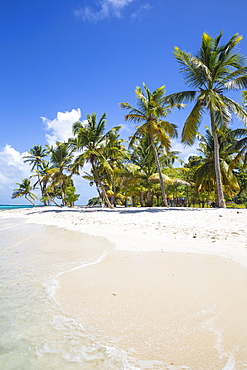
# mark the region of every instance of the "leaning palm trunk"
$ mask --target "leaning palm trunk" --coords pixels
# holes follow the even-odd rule
[[[100,199],[102,200],[100,201],[103,201],[101,191],[100,193],[100,189],[98,183],[95,181],[96,188]],[[102,202],[101,202],[102,204],[104,203]]]
[[[47,183],[45,182],[40,181],[41,194],[43,198],[44,196],[45,198],[46,192],[46,187]],[[49,205],[49,201],[48,200],[48,205],[46,200],[45,199],[43,202],[45,207],[46,206]],[[49,197],[47,198],[49,199]]]
[[[24,196],[26,200],[30,202],[33,206],[36,206],[34,202],[30,201],[32,200],[28,198],[26,194],[25,196]]]
[[[154,141],[151,137],[151,143],[154,153],[155,160],[159,176],[159,180],[161,189],[162,197],[162,204],[164,207],[168,207],[168,205],[165,190],[164,183],[163,181],[161,169],[158,156],[157,149],[155,145]]]
[[[225,203],[223,189],[222,179],[220,167],[219,149],[219,145],[218,138],[215,125],[213,116],[212,111],[210,111],[211,121],[212,134],[214,143],[214,164],[215,168],[216,184],[216,207],[221,208],[226,208]]]
[[[91,161],[91,163],[95,179],[96,183],[96,187],[101,189],[104,201],[105,201],[108,207],[112,209],[114,208],[110,202],[108,197],[106,193],[105,187],[104,186],[101,182],[97,171],[93,161]]]
[[[61,208],[62,208],[62,206],[55,202],[53,198],[51,197],[50,196],[47,192],[47,196],[50,202],[52,202],[57,206]]]

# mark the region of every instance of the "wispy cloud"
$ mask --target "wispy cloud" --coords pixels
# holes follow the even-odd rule
[[[178,140],[176,139],[172,139],[171,141],[172,147],[171,151],[179,151],[180,153],[180,158],[185,162],[187,162],[189,157],[194,155],[198,155],[198,150],[197,152],[198,145],[198,141],[194,141],[196,142],[191,146],[186,146]]]
[[[149,3],[145,4],[144,4],[139,7],[136,11],[131,14],[131,18],[134,20],[138,18],[142,18],[145,12],[151,9],[152,8]]]
[[[79,9],[74,10],[74,14],[78,17],[84,20],[95,22],[108,18],[113,17],[121,18],[123,14],[124,9],[128,7],[132,3],[136,0],[100,0],[98,1],[94,0],[93,5],[77,8]],[[142,15],[144,11],[145,11],[151,8],[149,4],[142,5],[136,10],[132,14],[130,18],[135,19]]]

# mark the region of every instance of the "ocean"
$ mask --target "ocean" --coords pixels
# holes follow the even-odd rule
[[[0,205],[0,210],[16,209],[23,208],[32,208],[35,206],[31,205]],[[38,206],[40,206],[39,204]]]
[[[0,241],[0,349],[0,370],[41,370],[48,369],[61,370],[88,369],[109,370],[124,370],[141,369],[128,362],[125,352],[115,348],[107,346],[102,338],[97,338],[85,327],[81,326],[66,314],[55,300],[53,294],[59,274],[95,261],[98,250],[93,253],[90,258],[76,258],[53,252],[52,246],[55,242],[60,243],[73,242],[70,234],[64,230],[49,226],[27,224],[22,220],[1,218],[0,223],[1,236]],[[81,239],[76,235],[74,242],[84,244],[88,241],[82,233]],[[46,254],[41,250],[44,242],[46,246]]]

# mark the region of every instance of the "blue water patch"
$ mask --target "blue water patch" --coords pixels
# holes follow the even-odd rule
[[[30,205],[0,205],[0,210],[12,209],[27,208],[33,208],[36,206]],[[35,207],[41,207],[44,205],[38,205]]]

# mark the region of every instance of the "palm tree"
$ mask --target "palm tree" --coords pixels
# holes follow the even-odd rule
[[[45,150],[42,146],[38,145],[36,145],[29,151],[28,155],[24,157],[24,163],[29,163],[31,166],[31,170],[32,172],[36,172],[37,177],[38,175],[38,179],[34,187],[34,188],[39,184],[41,189],[41,193],[43,197],[43,194],[42,187],[40,181],[39,172],[43,167],[44,166],[49,162],[43,159],[48,155],[48,151],[46,147]]]
[[[53,182],[53,177],[59,172],[59,168],[51,167],[49,163],[44,163],[42,167],[35,171],[36,173],[30,177],[33,177],[37,176],[38,177],[38,181],[34,184],[34,189],[37,184],[41,185],[40,186],[42,196],[41,201],[43,201],[45,206],[47,203],[52,202],[56,205],[59,206],[54,200],[51,194],[52,193],[54,189]]]
[[[235,165],[238,161],[234,155],[236,152],[236,146],[238,142],[236,138],[235,130],[231,130],[227,127],[223,127],[217,130],[217,138],[219,145],[219,150],[220,166],[222,181],[226,194],[227,192],[230,197],[234,192],[239,191],[239,185],[237,179],[232,171]],[[194,179],[196,191],[212,191],[216,189],[215,183],[216,181],[214,161],[214,138],[209,128],[206,127],[206,135],[199,135],[199,142],[200,140],[199,149],[203,156],[196,161],[194,161],[194,165],[198,167],[194,175]]]
[[[43,163],[47,161],[44,161],[44,156],[45,158],[48,154],[48,150],[47,149],[43,149],[42,146],[38,145],[37,145],[30,149],[30,150],[27,156],[23,157],[25,158],[24,163],[29,162],[32,167],[31,166],[31,171],[37,170],[42,167]]]
[[[247,129],[243,128],[237,128],[239,129],[231,130],[231,135],[232,139],[235,139],[229,149],[232,153],[237,153],[236,157],[234,159],[234,164],[240,161],[242,161],[244,166],[245,167],[247,163]]]
[[[144,206],[144,201],[148,207],[153,206],[153,186],[149,182],[149,177],[157,171],[155,159],[150,137],[146,135],[141,136],[143,137],[136,137],[132,142],[130,147],[131,151],[131,163],[125,166],[125,172],[123,172],[123,180],[124,186],[128,193],[139,194],[141,206]],[[157,149],[158,155],[160,155],[163,149],[159,146],[155,149]]]
[[[70,171],[71,173],[71,165],[73,158],[72,152],[69,148],[68,144],[64,143],[60,143],[58,142],[55,147],[48,147],[50,153],[51,162],[54,168],[58,170],[54,172],[53,177],[53,184],[54,186],[58,186],[61,190],[62,205],[65,205],[66,187],[66,182],[69,176],[65,172],[69,173]]]
[[[141,137],[137,137],[134,139],[130,148],[131,152],[130,162],[126,163],[123,168],[119,173],[121,177],[121,180],[124,193],[130,196],[134,196],[138,195],[140,198],[140,202],[141,206],[152,206],[154,201],[154,195],[157,199],[156,205],[159,203],[161,192],[160,186],[157,186],[159,182],[159,175],[157,171],[153,149],[151,145],[151,141],[150,136],[144,135]],[[167,155],[165,154],[161,145],[157,145],[156,149],[158,153],[160,163],[167,174],[167,170],[172,168],[172,164],[178,159],[177,152],[171,152]],[[162,180],[166,185],[174,183],[174,179],[172,179],[166,174],[162,173]]]
[[[146,174],[146,168],[138,166],[137,164],[127,163],[121,171],[119,175],[121,176],[120,185],[121,190],[122,188],[122,193],[125,197],[134,197],[138,196],[141,206],[152,206],[153,202],[153,194],[152,187],[148,181],[148,177]]]
[[[121,180],[121,172],[124,167],[124,165],[130,158],[129,152],[123,144],[124,140],[119,138],[120,137],[119,132],[121,125],[113,128],[107,133],[104,144],[103,149],[103,156],[105,157],[111,168],[111,172],[107,169],[105,172],[105,168],[104,163],[101,167],[101,172],[108,184],[109,188],[107,194],[111,193],[111,202],[115,207],[117,203],[117,198],[124,198],[121,194],[120,184]]]
[[[214,39],[207,34],[203,32],[201,46],[199,52],[194,56],[181,50],[176,46],[174,50],[174,55],[181,67],[180,69],[187,84],[197,90],[178,92],[167,97],[167,102],[172,103],[191,102],[195,100],[195,104],[188,117],[185,122],[182,133],[182,142],[192,145],[197,134],[199,125],[205,112],[209,113],[211,124],[211,130],[214,142],[214,161],[216,180],[216,207],[225,207],[222,179],[220,168],[219,145],[217,134],[217,129],[224,125],[228,126],[232,119],[232,114],[234,114],[240,119],[247,123],[247,112],[242,105],[225,96],[223,92],[232,90],[236,91],[247,87],[247,66],[244,65],[246,59],[234,50],[243,38],[237,34],[233,35],[225,45],[219,45],[222,36],[222,32]]]
[[[18,183],[16,184],[20,186],[16,189],[15,188],[12,195],[12,199],[18,198],[22,196],[24,196],[26,200],[28,200],[31,204],[35,206],[35,204],[31,201],[37,199],[37,196],[33,193],[32,192],[33,187],[32,187],[29,179],[28,178],[24,178],[21,183]]]
[[[151,144],[151,140],[149,136],[148,135],[144,135],[141,137],[136,137],[132,142],[130,147],[131,151],[131,162],[136,165],[140,167],[145,173],[147,178],[151,176],[152,174],[156,172],[157,169],[155,161],[154,152]],[[162,149],[159,145],[157,148],[158,154],[160,157],[162,150]]]
[[[90,114],[92,115],[87,115],[87,122],[83,123],[79,121],[73,125],[73,132],[74,138],[71,138],[69,141],[70,146],[75,150],[83,152],[76,158],[74,162],[73,169],[74,173],[79,174],[79,171],[87,161],[91,164],[94,181],[97,189],[100,196],[102,196],[105,202],[109,208],[113,208],[108,198],[105,187],[104,179],[100,175],[100,165],[102,170],[103,165],[105,170],[111,172],[112,170],[109,164],[104,156],[104,147],[107,136],[108,133],[104,134],[106,123],[106,116],[105,112],[97,123],[97,118],[95,113]]]
[[[132,121],[143,124],[137,128],[132,138],[130,143],[130,147],[136,137],[146,135],[150,138],[151,144],[154,154],[157,170],[159,174],[159,178],[162,195],[162,203],[166,208],[168,205],[166,197],[161,168],[156,145],[160,143],[169,154],[171,146],[170,138],[177,137],[177,126],[162,119],[162,118],[166,117],[172,110],[175,106],[179,108],[183,105],[179,103],[172,104],[164,102],[165,87],[162,86],[151,92],[143,82],[143,90],[139,86],[136,88],[137,108],[132,107],[129,103],[120,103],[120,107],[130,111],[124,118],[128,121]]]

